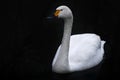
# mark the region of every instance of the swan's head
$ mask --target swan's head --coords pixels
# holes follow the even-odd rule
[[[55,12],[54,15],[55,16],[59,18],[65,19],[69,18],[73,18],[72,12],[69,7],[65,6],[61,6],[57,7]]]

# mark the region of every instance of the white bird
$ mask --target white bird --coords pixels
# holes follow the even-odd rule
[[[60,73],[68,73],[76,71],[80,71],[88,69],[93,67],[97,65],[102,61],[104,53],[104,44],[106,42],[100,39],[100,36],[97,35],[92,33],[88,33],[73,35],[71,37],[71,33],[73,21],[73,16],[72,12],[69,7],[63,5],[56,8],[56,12],[54,14],[56,17],[61,18],[64,20],[64,31],[62,40],[61,44],[58,49],[52,63],[52,68],[53,72]]]

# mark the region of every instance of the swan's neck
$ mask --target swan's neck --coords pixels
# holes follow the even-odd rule
[[[64,29],[63,36],[61,44],[62,47],[68,48],[67,50],[68,52],[69,46],[70,39],[72,28],[73,19],[71,18],[69,19],[64,20]]]
[[[67,61],[66,64],[69,63],[68,58],[69,54],[67,53],[69,53],[69,49],[70,39],[72,29],[72,25],[73,21],[72,19],[68,19],[63,22],[65,22],[64,25],[64,31],[62,40],[61,45],[61,49],[60,50],[61,56],[64,55],[63,57],[66,59],[64,62]]]
[[[69,51],[69,46],[71,33],[73,21],[73,18],[68,18],[70,19],[65,19],[64,22],[64,31],[62,40],[61,45],[60,52],[59,50],[59,55],[58,56],[55,64],[57,64],[54,66],[58,65],[59,69],[58,68],[59,72],[60,72],[64,73],[69,72],[69,58],[68,60],[69,53],[68,55]]]

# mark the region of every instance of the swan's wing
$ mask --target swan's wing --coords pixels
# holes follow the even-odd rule
[[[96,51],[100,48],[101,48],[101,42],[100,37],[94,34],[84,34],[80,35],[75,35],[71,37],[70,44],[69,53],[70,55],[68,56],[73,57],[73,56],[76,57],[81,57],[79,58],[77,58],[77,60],[81,58],[82,59],[80,60],[85,60],[91,56],[96,55]]]
[[[101,41],[100,37],[94,34],[84,34],[80,35],[75,35],[71,37],[70,44],[69,56],[69,60],[71,68],[71,69],[75,70],[73,69],[82,69],[80,70],[91,67],[99,62],[101,61],[99,60],[103,59],[99,56],[102,56],[101,49]],[[100,59],[97,59],[98,58]]]

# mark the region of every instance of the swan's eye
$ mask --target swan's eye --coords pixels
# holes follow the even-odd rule
[[[63,9],[60,10],[63,11]]]

